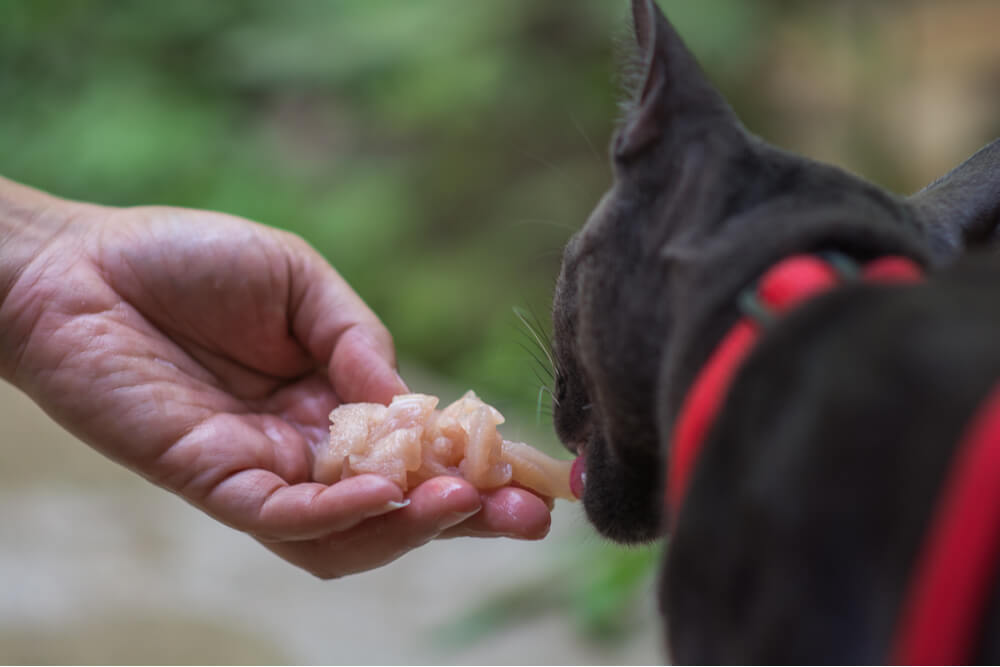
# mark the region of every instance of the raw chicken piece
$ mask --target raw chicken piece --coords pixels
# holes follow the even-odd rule
[[[329,484],[357,474],[372,473],[387,477],[405,491],[432,477],[443,475],[462,476],[479,489],[491,489],[514,483],[546,496],[575,500],[569,481],[572,462],[553,459],[524,443],[503,440],[496,427],[505,421],[500,412],[481,400],[471,391],[439,412],[435,410],[439,398],[421,394],[408,394],[395,397],[389,407],[372,403],[344,404],[331,413],[331,436],[328,446],[317,452],[314,468],[314,480]]]

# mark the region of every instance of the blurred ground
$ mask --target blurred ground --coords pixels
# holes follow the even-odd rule
[[[148,663],[200,664],[315,663],[360,664],[648,664],[662,660],[651,598],[642,598],[634,635],[618,645],[585,640],[567,613],[534,609],[524,623],[502,623],[473,642],[453,643],[445,632],[490,595],[503,595],[512,584],[548,577],[559,549],[588,548],[595,539],[586,529],[578,507],[559,502],[550,537],[543,543],[520,543],[509,540],[456,540],[433,543],[380,570],[325,583],[288,565],[246,537],[219,524],[73,440],[10,385],[0,384],[0,601],[0,662],[29,664]]]

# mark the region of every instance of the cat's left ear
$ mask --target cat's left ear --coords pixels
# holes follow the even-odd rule
[[[730,108],[716,88],[710,83],[691,53],[653,0],[631,0],[636,39],[643,70],[642,86],[635,107],[628,116],[614,147],[615,158],[625,159],[640,152],[668,132],[676,130],[686,122],[711,120],[715,117],[730,123],[736,120]]]
[[[1000,138],[987,145],[949,173],[909,198],[928,227],[936,260],[945,261],[953,259],[965,249],[1000,245]]]

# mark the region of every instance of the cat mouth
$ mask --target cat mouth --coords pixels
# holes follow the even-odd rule
[[[577,499],[582,498],[585,489],[586,479],[586,465],[585,456],[582,452],[582,448],[577,447],[577,451],[581,452],[573,462],[570,473],[570,490]]]

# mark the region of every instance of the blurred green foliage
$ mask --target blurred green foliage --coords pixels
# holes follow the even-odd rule
[[[43,0],[0,3],[0,174],[67,197],[118,205],[157,203],[220,210],[296,231],[326,255],[394,332],[400,355],[475,389],[505,410],[533,411],[544,374],[521,346],[528,342],[511,308],[522,306],[547,323],[550,294],[565,238],[582,223],[610,180],[604,150],[616,115],[614,38],[626,34],[627,3],[598,0],[546,4],[522,0],[460,1],[319,0],[155,3],[142,0]],[[736,0],[705,0],[695,12],[690,3],[670,2],[695,45],[709,55],[749,47],[755,13]]]
[[[596,644],[620,641],[628,638],[643,622],[636,614],[650,612],[644,602],[652,602],[655,567],[662,561],[663,545],[625,548],[606,543],[590,543],[586,547],[564,552],[552,562],[549,572],[539,579],[517,582],[502,594],[488,597],[478,606],[453,622],[440,627],[434,639],[452,650],[458,650],[487,636],[514,625],[529,623],[549,613],[569,614],[581,636]]]
[[[183,0],[175,2],[89,1],[0,3],[0,174],[65,196],[118,205],[157,203],[221,210],[298,232],[324,253],[389,325],[402,355],[473,388],[505,407],[533,408],[538,385],[511,307],[528,307],[544,322],[562,243],[598,198],[608,179],[602,151],[615,110],[610,37],[622,8],[603,1],[579,2],[570,13],[556,3],[431,1],[415,3],[375,0],[212,3]]]
[[[527,341],[511,308],[524,307],[545,324],[562,243],[581,224],[610,181],[605,149],[617,112],[617,62],[629,47],[626,0],[575,0],[571,3],[524,0],[312,0],[223,2],[124,0],[10,0],[0,3],[0,174],[64,196],[118,205],[159,203],[226,211],[300,233],[325,254],[381,316],[395,335],[401,356],[476,390],[503,409],[533,413],[544,374],[521,346]],[[878,95],[914,56],[887,53],[894,19],[923,6],[918,0],[806,2],[802,0],[660,0],[660,5],[751,129],[778,143],[813,150],[888,184],[911,188],[924,177],[912,157],[895,149],[906,139],[907,124],[883,120],[876,107],[914,110],[914,101]]]

